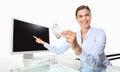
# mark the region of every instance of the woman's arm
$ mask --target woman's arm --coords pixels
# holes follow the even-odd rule
[[[63,44],[58,47],[51,45],[47,43],[41,39],[35,36],[33,36],[36,40],[37,43],[42,44],[43,44],[45,48],[46,48],[50,51],[57,54],[60,54],[67,50],[69,47],[70,49],[70,44],[69,43],[65,41]]]

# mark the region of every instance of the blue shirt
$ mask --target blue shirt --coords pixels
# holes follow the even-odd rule
[[[106,43],[106,36],[104,30],[96,28],[92,28],[92,26],[88,31],[84,39],[83,44],[82,42],[81,35],[81,31],[77,31],[76,34],[77,41],[79,45],[80,47],[81,45],[82,50],[81,54],[77,56],[80,58],[81,64],[80,72],[106,72],[106,68],[109,64],[110,66],[110,63],[108,59],[107,59],[105,55],[104,50]],[[69,47],[70,49],[70,44],[68,42],[64,42],[61,46],[57,47],[51,45],[47,43],[44,44],[45,47],[49,50],[57,54],[60,54],[67,50]]]

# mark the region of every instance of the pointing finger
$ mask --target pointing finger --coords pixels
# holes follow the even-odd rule
[[[33,36],[36,40],[37,37],[33,35]]]

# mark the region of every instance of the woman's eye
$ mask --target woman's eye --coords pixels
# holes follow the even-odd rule
[[[89,14],[84,15],[87,16],[89,16]]]
[[[82,18],[82,15],[79,15],[79,18]]]

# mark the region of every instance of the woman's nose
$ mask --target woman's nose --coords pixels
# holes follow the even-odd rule
[[[86,20],[87,19],[84,15],[82,19],[82,20]]]

